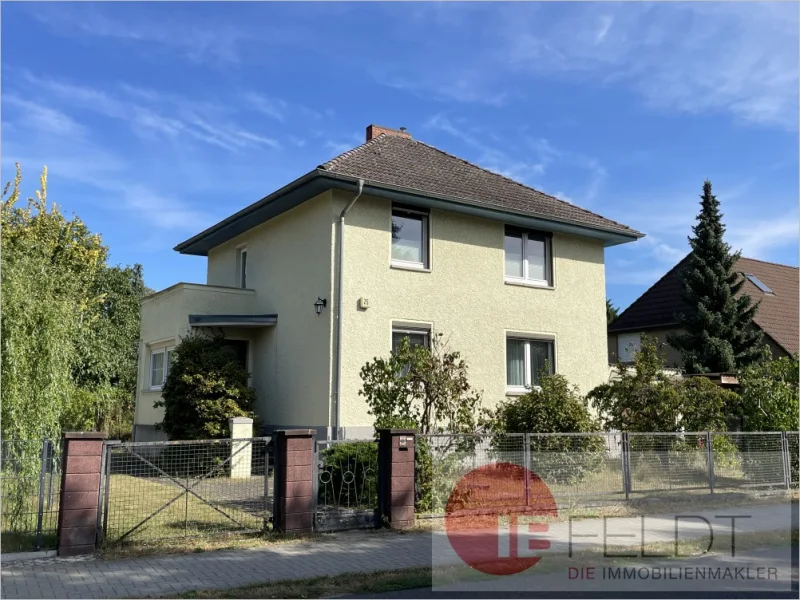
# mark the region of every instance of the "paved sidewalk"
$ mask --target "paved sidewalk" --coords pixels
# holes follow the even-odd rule
[[[355,531],[320,536],[312,541],[272,545],[256,548],[115,560],[101,560],[93,558],[52,558],[2,564],[2,598],[106,598],[164,596],[195,589],[212,588],[228,588],[271,581],[289,580],[353,572],[369,572],[439,565],[462,564],[443,532],[398,534],[388,531]],[[788,530],[792,521],[788,504],[704,510],[694,514],[713,524],[716,537],[730,531],[730,519],[719,519],[723,515],[748,515],[736,522],[737,533],[760,531]],[[673,540],[675,533],[675,515],[655,515],[646,518],[647,542]],[[634,517],[609,519],[609,530],[618,535],[631,534],[633,544],[639,544],[642,529],[642,519]],[[553,523],[546,537],[551,541],[552,552],[566,552],[569,535],[567,523]],[[709,535],[707,523],[696,518],[681,524],[681,539],[690,539]],[[587,519],[574,522],[572,536],[603,533],[603,519]],[[576,538],[575,549],[602,543],[602,537]]]
[[[259,548],[105,561],[97,559],[43,559],[2,565],[2,598],[107,598],[165,596],[189,590],[209,588],[228,588],[270,581],[288,580],[353,572],[366,572],[431,566],[431,541],[428,535],[384,532],[347,532],[323,537],[312,542],[277,544]]]

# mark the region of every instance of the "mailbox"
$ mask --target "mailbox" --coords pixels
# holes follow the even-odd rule
[[[408,437],[404,436],[400,436],[399,438],[398,436],[398,445],[399,449],[403,450],[407,450],[408,448]]]

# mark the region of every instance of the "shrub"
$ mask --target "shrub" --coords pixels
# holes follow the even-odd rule
[[[797,431],[799,417],[798,410],[798,356],[762,361],[742,370],[739,375],[741,405],[740,409],[745,431]]]
[[[253,417],[252,409],[255,399],[255,391],[247,385],[249,374],[239,363],[233,350],[228,346],[222,336],[211,336],[203,334],[192,334],[181,341],[174,351],[168,374],[162,392],[162,398],[155,402],[155,406],[165,408],[164,419],[159,425],[172,440],[210,439],[229,436],[228,420],[231,416]]]
[[[576,386],[571,386],[563,375],[543,372],[540,376],[540,388],[532,390],[524,395],[502,403],[493,411],[484,410],[481,420],[482,425],[493,434],[491,447],[500,455],[509,439],[506,434],[513,433],[547,434],[554,433],[586,433],[599,431],[599,423],[590,415],[585,400],[580,394]],[[530,439],[531,468],[546,481],[556,481],[562,483],[573,483],[581,480],[588,474],[597,471],[601,467],[605,453],[605,441],[602,435],[568,436],[533,435]]]
[[[362,387],[358,394],[365,397],[370,414],[375,416],[375,428],[396,427],[411,427],[423,434],[444,432],[453,433],[475,433],[475,418],[480,402],[480,395],[471,388],[467,378],[467,365],[458,352],[448,350],[440,332],[431,336],[430,347],[419,346],[411,347],[406,337],[402,340],[397,352],[392,352],[388,359],[376,358],[361,369]]]
[[[605,428],[633,432],[665,432],[719,430],[725,427],[725,415],[736,409],[739,401],[737,395],[716,385],[707,379],[700,377],[685,379],[669,375],[664,371],[665,361],[659,354],[656,339],[643,335],[640,350],[635,357],[633,366],[618,362],[619,379],[599,386],[589,392],[588,397],[598,411]]]

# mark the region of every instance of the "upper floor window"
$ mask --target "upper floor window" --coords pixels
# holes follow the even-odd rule
[[[151,351],[150,356],[149,388],[153,390],[160,390],[166,380],[171,362],[174,346],[170,346]]]
[[[247,257],[248,253],[247,248],[248,247],[244,246],[237,249],[236,264],[237,275],[236,282],[237,287],[243,288],[247,288]]]
[[[511,227],[506,227],[505,236],[505,276],[507,281],[528,283],[533,285],[552,286],[552,267],[551,236],[547,234],[523,230]]]
[[[429,238],[428,226],[429,216],[427,212],[421,210],[393,207],[391,225],[391,259],[393,265],[415,268],[428,268],[429,262],[428,258]]]
[[[523,393],[532,387],[539,386],[541,374],[545,372],[550,374],[554,373],[554,342],[550,340],[544,340],[508,337],[506,354],[507,370],[507,391]]]

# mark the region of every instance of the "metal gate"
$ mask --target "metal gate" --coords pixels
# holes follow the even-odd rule
[[[174,538],[261,531],[267,530],[271,521],[273,485],[270,437],[259,438],[164,442],[105,443],[102,494],[102,538],[105,543],[146,542]]]
[[[0,521],[2,552],[36,551],[47,549],[55,549],[58,517],[61,476],[61,444],[48,439],[28,440],[4,439],[0,445]]]
[[[375,526],[378,512],[378,444],[376,440],[318,440],[315,447],[314,474],[313,479],[315,488],[314,495],[316,499],[315,520],[315,530],[320,531],[333,531],[358,528],[369,528]]]

